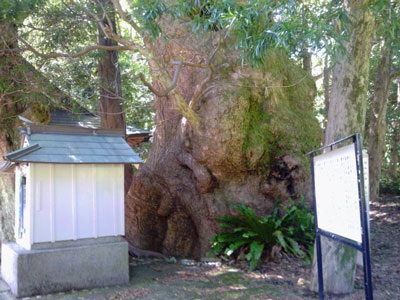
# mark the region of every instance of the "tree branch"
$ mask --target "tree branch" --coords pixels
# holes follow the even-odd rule
[[[193,109],[193,108],[197,101],[206,84],[212,79],[214,72],[212,67],[210,65],[210,70],[208,76],[198,85],[197,85],[193,96],[190,102],[189,103],[189,107]]]
[[[119,0],[111,0],[116,10],[123,20],[128,23],[131,27],[135,29],[135,30],[139,35],[143,36],[141,28],[130,18],[129,17],[127,13],[123,10]]]
[[[398,77],[400,77],[400,71],[395,71],[397,72],[392,72],[390,75],[390,79],[391,81]]]
[[[20,49],[20,51],[29,51],[40,57],[45,59],[66,58],[77,58],[82,56],[90,52],[97,50],[136,50],[140,52],[145,51],[138,46],[133,44],[120,46],[113,46],[95,45],[89,46],[75,53],[62,53],[58,52],[46,53],[42,53],[37,50],[30,45],[27,41],[20,37],[17,39],[25,45],[26,49]]]
[[[172,81],[169,87],[165,91],[161,92],[157,91],[149,82],[148,83],[142,73],[138,74],[140,79],[146,87],[158,97],[163,97],[167,95],[175,88],[177,83],[182,66],[195,67],[209,69],[209,74],[201,83],[196,86],[194,93],[191,100],[189,102],[189,109],[193,109],[193,108],[197,101],[206,84],[213,78],[214,72],[214,68],[211,63],[220,47],[221,42],[221,38],[219,38],[217,47],[213,51],[207,61],[207,64],[201,64],[189,62],[183,62],[181,61],[172,63],[176,66],[174,76]]]
[[[201,93],[204,89],[205,85],[210,81],[212,80],[214,74],[214,70],[215,70],[212,64],[212,62],[216,54],[220,47],[221,43],[221,36],[219,36],[218,43],[217,45],[211,54],[207,62],[207,66],[209,69],[209,73],[207,77],[198,85],[196,87],[195,91],[191,100],[189,103],[189,106],[192,110],[195,105]]]
[[[325,72],[330,72],[332,70],[333,66],[331,66],[323,70],[320,74],[313,76],[312,77],[313,80],[316,81],[320,79],[324,76]]]
[[[142,81],[145,86],[149,88],[149,90],[157,96],[159,97],[163,97],[168,95],[176,86],[179,76],[181,68],[182,68],[183,64],[182,62],[175,62],[176,65],[173,79],[170,86],[164,91],[163,92],[159,92],[148,82],[146,80],[143,74],[141,72],[139,75],[140,80]]]

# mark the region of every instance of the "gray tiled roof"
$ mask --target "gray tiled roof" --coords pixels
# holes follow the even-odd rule
[[[101,121],[100,116],[89,113],[90,112],[84,113],[76,113],[68,112],[60,110],[56,110],[51,113],[51,120],[49,125],[66,126],[77,126],[87,128],[92,128],[94,129],[101,128]],[[150,134],[152,131],[142,129],[137,127],[128,125],[126,128],[126,135],[137,134]]]
[[[89,113],[79,113],[75,114],[62,111],[58,110],[51,113],[51,120],[49,125],[66,126],[78,126],[88,128],[100,128],[101,124],[100,117]]]
[[[82,134],[58,133],[33,133],[25,136],[28,146],[19,150],[7,154],[3,157],[7,160],[15,162],[33,162],[56,163],[98,163],[102,164],[115,163],[119,164],[132,163],[143,163],[139,157],[125,141],[122,136],[116,135]],[[32,148],[34,151],[24,151],[28,148]],[[34,145],[39,145],[34,148]]]

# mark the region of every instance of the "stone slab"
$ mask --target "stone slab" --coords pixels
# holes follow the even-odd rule
[[[90,238],[73,240],[69,240],[53,242],[35,243],[31,245],[30,250],[46,250],[60,248],[64,248],[81,246],[85,246],[99,244],[111,243],[115,242],[124,241],[124,239],[120,236],[108,236],[106,237]]]
[[[10,287],[12,293],[18,297],[24,297],[71,290],[117,285],[123,285],[129,283],[129,276],[128,245],[126,241],[119,240],[109,242],[75,246],[71,247],[66,247],[46,249],[28,250],[23,248],[15,243],[3,244],[1,256],[1,271],[3,279]]]

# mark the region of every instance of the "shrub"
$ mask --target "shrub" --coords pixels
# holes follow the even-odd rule
[[[396,195],[400,195],[400,177],[393,179],[390,178],[386,176],[382,176],[380,182],[380,194],[387,194]]]
[[[246,259],[250,261],[250,270],[254,270],[263,254],[270,252],[272,248],[276,245],[282,248],[284,252],[289,253],[302,258],[306,263],[310,262],[313,253],[314,231],[314,219],[313,214],[304,206],[304,198],[302,198],[300,205],[296,205],[291,199],[291,206],[288,208],[281,205],[281,209],[283,213],[279,213],[278,204],[274,207],[272,214],[258,218],[253,209],[247,206],[242,203],[236,204],[234,208],[239,216],[226,216],[217,219],[220,226],[225,229],[217,235],[211,240],[212,246],[211,255],[222,255],[228,257],[236,257],[240,252],[245,253]]]

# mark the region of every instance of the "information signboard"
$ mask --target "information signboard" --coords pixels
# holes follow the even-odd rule
[[[355,148],[354,143],[340,148],[314,157],[314,173],[315,187],[316,209],[318,220],[318,227],[328,232],[333,233],[352,240],[360,244],[362,241],[362,233],[360,213],[360,204],[358,188],[357,168]]]
[[[373,300],[373,295],[369,243],[369,227],[368,206],[364,195],[369,193],[364,188],[369,185],[363,173],[366,167],[361,149],[361,139],[360,134],[355,134],[318,149],[309,153],[311,157],[311,165],[315,214],[316,242],[318,274],[319,292],[320,300],[324,299],[322,258],[321,235],[333,239],[350,246],[362,252],[363,256],[364,282],[366,299]],[[339,148],[340,144],[346,145]]]

